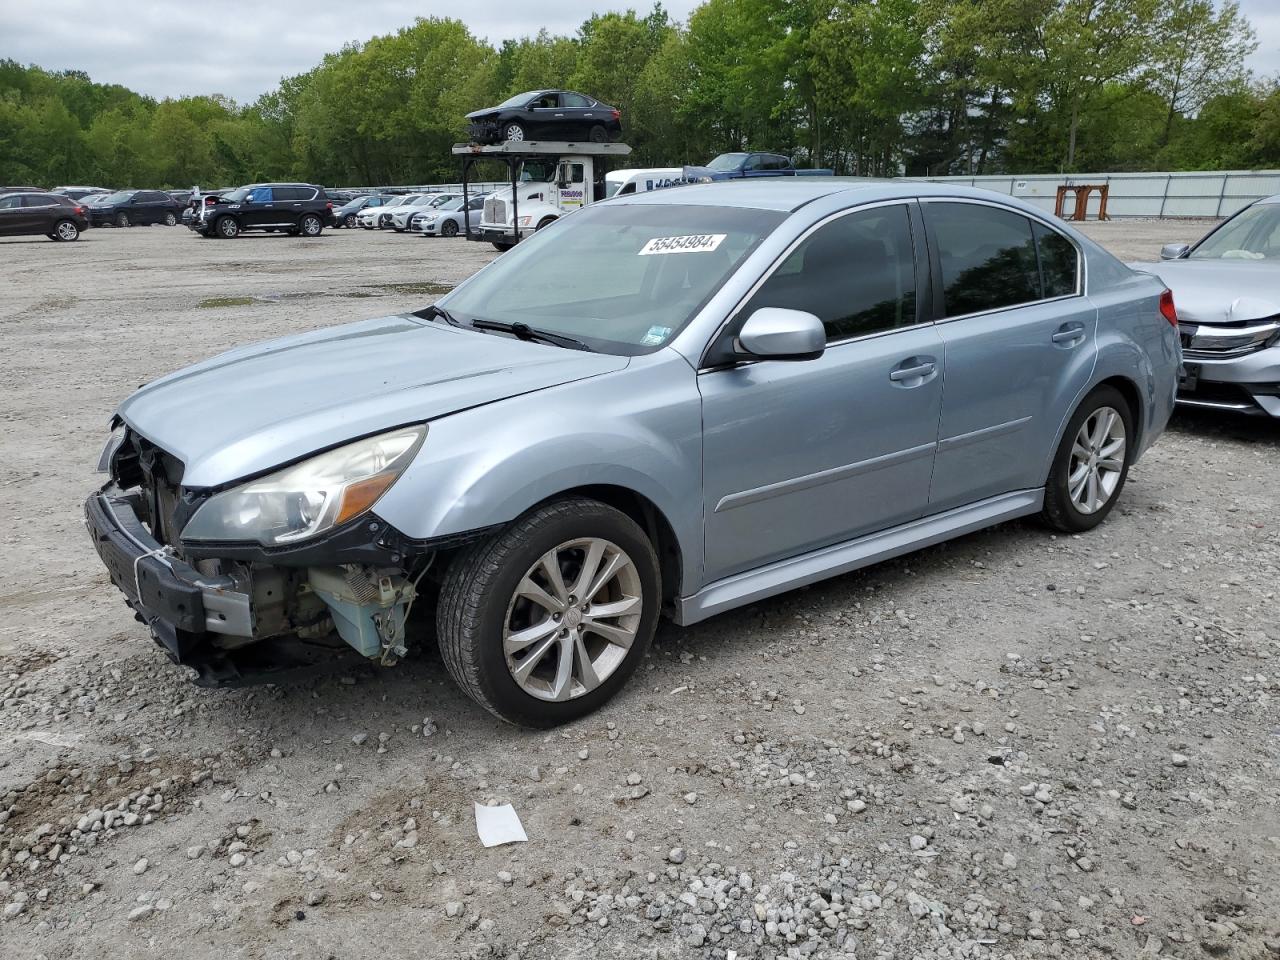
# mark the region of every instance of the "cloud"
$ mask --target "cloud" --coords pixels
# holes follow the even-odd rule
[[[107,5],[101,0],[0,1],[0,55],[53,70],[85,70],[95,81],[121,84],[157,98],[219,93],[247,103],[276,87],[281,78],[310,70],[327,53],[410,24],[418,16],[457,16],[459,6],[435,0],[363,0],[358,4],[336,0],[221,0],[215,3],[173,2],[169,0],[125,0]],[[544,26],[553,33],[572,34],[592,12],[632,8],[645,12],[650,0],[542,0],[535,4],[515,4],[508,0],[467,0],[464,19],[474,34],[496,45],[504,39],[534,34]],[[1259,75],[1280,75],[1280,9],[1275,0],[1242,0],[1241,7],[1257,29],[1260,47],[1247,63]],[[663,0],[672,17],[685,18],[701,0]]]
[[[59,0],[44,4],[18,1],[0,3],[0,55],[51,70],[81,69],[97,82],[120,84],[157,98],[219,93],[247,103],[275,87],[281,78],[304,72],[349,42],[361,42],[411,24],[416,17],[457,16],[459,6],[434,0],[364,0],[358,4],[334,0],[220,0],[216,3],[173,2],[169,0],[129,0],[106,5],[100,0]],[[572,34],[591,13],[632,8],[642,13],[651,8],[648,0],[616,3],[585,0],[547,0],[518,7],[509,0],[468,0],[464,19],[474,34],[496,45],[504,39],[536,34],[543,26],[554,33]],[[675,18],[687,17],[699,0],[665,0],[664,6]]]

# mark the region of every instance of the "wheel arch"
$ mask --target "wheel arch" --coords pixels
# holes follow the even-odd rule
[[[599,483],[569,488],[545,498],[530,509],[535,509],[545,503],[571,497],[582,497],[600,502],[619,510],[639,525],[649,538],[659,559],[664,607],[668,608],[680,598],[684,558],[679,540],[670,521],[662,510],[654,501],[630,487],[611,483]]]
[[[1142,441],[1145,434],[1145,413],[1146,409],[1139,386],[1131,377],[1124,374],[1113,373],[1092,380],[1082,391],[1063,417],[1059,425],[1047,460],[1044,465],[1043,474],[1047,481],[1048,476],[1068,425],[1082,403],[1097,389],[1105,386],[1114,388],[1123,396],[1129,406],[1135,435],[1129,447],[1136,452],[1142,450]]]

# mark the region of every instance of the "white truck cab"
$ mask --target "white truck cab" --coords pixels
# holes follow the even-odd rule
[[[631,148],[625,144],[528,141],[484,146],[467,144],[455,146],[453,152],[464,157],[464,193],[469,187],[471,166],[478,160],[501,160],[509,166],[511,185],[493,190],[486,199],[477,224],[473,223],[468,238],[490,242],[499,249],[508,249],[521,239],[571,211],[606,198],[605,176],[609,158],[629,156]]]

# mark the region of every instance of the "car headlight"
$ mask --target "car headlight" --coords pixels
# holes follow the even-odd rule
[[[392,486],[413,459],[428,431],[424,424],[363,439],[326,452],[279,471],[214,495],[198,509],[181,533],[185,541],[256,541],[265,546],[285,545],[315,536],[365,513]]]

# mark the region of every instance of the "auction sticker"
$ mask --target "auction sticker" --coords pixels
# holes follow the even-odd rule
[[[728,235],[722,234],[711,234],[653,238],[639,251],[639,255],[650,255],[680,253],[714,252]]]

